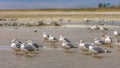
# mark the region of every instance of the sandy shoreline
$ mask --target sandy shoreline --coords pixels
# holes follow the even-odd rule
[[[92,20],[96,20],[96,18],[100,19],[100,20],[104,18],[105,18],[109,21],[120,21],[120,12],[0,12],[0,18],[17,18],[21,20],[31,19],[32,18],[37,20],[44,19],[53,18],[51,19],[57,20],[62,18],[66,20],[71,19],[74,21],[83,21],[84,17],[85,18]]]

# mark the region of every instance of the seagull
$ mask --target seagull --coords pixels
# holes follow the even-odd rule
[[[79,47],[84,53],[84,54],[88,54],[87,53],[89,50],[89,46],[91,45],[86,43],[82,40],[80,40]]]
[[[104,40],[105,40],[105,44],[106,44],[111,47],[112,47],[112,38],[110,36],[106,36]]]
[[[99,30],[99,27],[95,25],[93,26],[90,27],[90,28],[92,31],[97,30]]]
[[[62,48],[65,48],[63,49],[68,50],[72,48],[78,48],[76,47],[72,44],[71,43],[64,40],[62,43]]]
[[[48,38],[49,42],[54,43],[58,42],[57,38],[51,35],[49,35],[49,40]]]
[[[36,49],[37,48],[26,43],[22,43],[21,46],[20,50],[21,48],[21,50],[26,56],[33,53],[34,52],[39,51]]]
[[[120,33],[116,30],[114,30],[114,34],[113,32],[115,39],[115,40],[118,44],[118,40],[120,40]]]
[[[16,51],[16,55],[20,52],[20,48],[22,43],[17,39],[15,38],[11,41],[11,45],[10,45],[12,49]]]
[[[120,35],[120,33],[119,32],[115,30],[114,32],[114,36],[117,37],[119,37]]]
[[[44,32],[43,31],[43,36],[44,40],[48,40],[49,39],[49,35]]]
[[[107,39],[105,38],[109,36],[110,38],[110,36],[104,33],[103,32],[100,36],[101,39],[103,40]]]
[[[112,44],[112,40],[111,36],[107,35],[104,34],[104,32],[101,36],[101,39],[105,41],[105,44]]]
[[[89,46],[89,52],[95,57],[97,57],[97,54],[102,53],[109,53],[111,52],[107,50],[98,46]]]
[[[89,22],[91,21],[86,18],[84,18],[84,22]]]
[[[37,50],[38,52],[39,48],[39,47],[43,47],[43,46],[36,44],[38,43],[33,43],[32,40],[28,40],[27,43],[29,45],[34,46]]]
[[[105,43],[105,41],[101,40],[100,40],[97,38],[95,38],[94,43],[96,45],[104,45]]]
[[[101,26],[100,28],[99,26],[99,30],[101,30],[103,32],[107,31],[109,29],[106,28]]]
[[[71,42],[66,38],[65,38],[61,35],[60,34],[59,41],[61,42],[65,41],[64,40],[68,42]]]

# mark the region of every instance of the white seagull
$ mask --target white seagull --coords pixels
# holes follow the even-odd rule
[[[63,49],[68,50],[72,48],[78,48],[76,47],[71,43],[64,40],[62,43],[62,48],[65,48]]]
[[[44,40],[48,40],[49,39],[49,35],[44,32],[43,31],[43,36]]]
[[[11,45],[10,45],[12,49],[16,51],[16,53],[17,55],[20,51],[21,44],[22,44],[18,39],[14,38],[11,42]]]
[[[93,26],[92,27],[91,25],[90,30],[95,31],[95,30],[99,30],[99,27],[96,25]]]
[[[98,46],[89,46],[89,51],[94,57],[98,57],[97,54],[102,53],[109,53],[111,52]]]
[[[21,51],[27,56],[34,53],[38,51],[36,47],[26,44],[28,43],[24,43],[22,44],[21,45]]]
[[[99,29],[100,30],[103,32],[107,31],[108,29],[102,26],[100,26]]]
[[[82,40],[80,40],[79,47],[84,53],[84,54],[88,54],[87,53],[89,50],[89,46],[91,45],[86,43]]]
[[[94,43],[96,45],[104,45],[105,43],[105,41],[101,40],[100,40],[97,38],[95,38]]]
[[[28,40],[27,43],[29,45],[34,46],[38,51],[39,49],[39,47],[44,47],[42,45],[38,45],[37,43],[32,42],[32,40]]]
[[[105,40],[105,44],[108,46],[112,47],[112,42],[113,44],[112,38],[110,36],[106,36],[104,40]]]
[[[69,40],[61,35],[60,34],[59,41],[61,42],[65,41],[64,40],[68,42],[71,42]]]
[[[49,42],[53,43],[57,43],[58,42],[57,38],[51,35],[49,35],[49,40],[48,38]]]
[[[115,30],[114,32],[114,36],[117,37],[119,37],[120,35],[120,33],[119,32]]]

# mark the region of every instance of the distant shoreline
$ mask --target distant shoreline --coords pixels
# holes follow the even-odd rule
[[[120,7],[107,7],[105,8],[73,8],[61,9],[63,8],[59,9],[58,8],[48,9],[1,9],[0,12],[34,12],[32,11],[36,12],[40,11],[38,12],[120,12]]]
[[[117,8],[112,9],[110,8],[98,8],[100,9],[96,8],[86,8],[84,9],[43,9],[41,10],[37,9],[33,10],[35,9],[31,10],[33,9],[26,10],[28,9],[20,10],[0,10],[0,18],[17,18],[21,20],[25,20],[34,19],[38,20],[42,19],[46,19],[50,18],[54,20],[58,20],[62,18],[66,20],[72,19],[72,21],[77,21],[75,22],[79,21],[83,21],[85,17],[86,18],[90,20],[97,20],[95,19],[103,20],[101,19],[105,18],[109,21],[114,21],[119,22],[120,20],[120,8]],[[99,11],[100,10],[102,10],[105,9],[104,11]],[[108,11],[105,11],[105,10],[109,9]],[[109,11],[112,10],[114,10],[114,11]],[[115,11],[114,9],[117,9]],[[88,11],[89,10],[91,11]],[[95,11],[92,11],[93,10]]]

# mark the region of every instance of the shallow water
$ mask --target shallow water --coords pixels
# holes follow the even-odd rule
[[[1,68],[119,68],[120,66],[120,59],[119,61],[120,53],[119,55],[120,51],[119,48],[116,46],[115,46],[112,48],[105,48],[107,49],[111,51],[112,51],[112,53],[106,54],[99,54],[103,57],[101,58],[95,58],[90,55],[83,55],[82,51],[78,48],[74,49],[70,49],[69,52],[65,52],[65,50],[61,48],[61,43],[59,43],[53,44],[57,47],[55,48],[53,48],[52,45],[54,45],[44,41],[42,37],[42,33],[45,32],[49,34],[53,35],[57,38],[59,38],[60,35],[62,35],[72,41],[72,43],[76,46],[78,46],[79,42],[81,39],[87,41],[85,42],[89,43],[93,42],[95,37],[100,37],[98,36],[102,33],[99,31],[91,32],[91,31],[85,28],[76,28],[58,27],[22,27],[18,27],[18,29],[14,29],[14,27],[7,27],[5,28],[0,28],[0,56],[0,64]],[[40,48],[39,53],[32,57],[27,57],[23,55],[15,55],[13,50],[9,47],[10,43],[10,41],[15,37],[16,37],[23,42],[24,42],[31,39],[33,41],[41,45],[45,46],[45,48]],[[109,28],[107,34],[113,36],[113,32],[114,30],[118,30],[120,32],[119,28]],[[34,32],[34,30],[37,30],[37,32]]]

